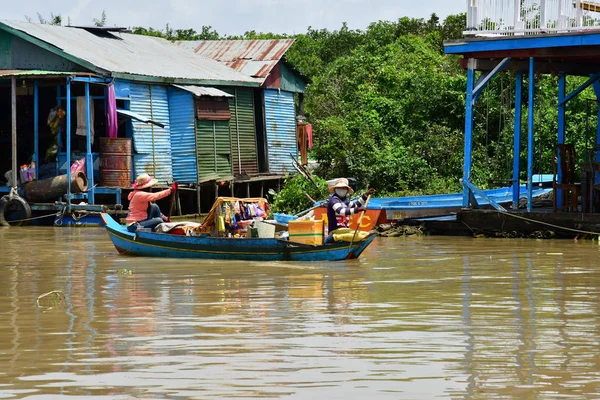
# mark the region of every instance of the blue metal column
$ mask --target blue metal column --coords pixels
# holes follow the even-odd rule
[[[469,60],[468,64],[467,77],[466,100],[465,129],[464,157],[463,174],[463,182],[469,182],[470,180],[472,160],[472,145],[473,123],[473,96],[474,76],[475,72],[473,68],[473,60]],[[463,207],[467,207],[469,204],[469,188],[465,185],[463,188]]]
[[[62,146],[62,142],[61,135],[63,133],[63,129],[59,125],[59,130],[57,134],[57,140],[58,152],[59,152],[63,150]],[[57,86],[57,106],[61,107],[61,99],[62,95],[61,94],[61,86]],[[58,174],[58,163],[57,165],[57,176]]]
[[[89,82],[85,82],[86,115],[86,165],[88,184],[88,204],[95,204],[94,193],[93,161],[91,150],[91,138],[90,103]]]
[[[535,85],[534,78],[535,80],[534,71],[534,58],[530,56],[529,63],[529,77],[528,116],[528,147],[527,170],[527,211],[532,212],[532,186],[533,164],[534,136],[534,89]]]
[[[70,171],[71,157],[71,77],[68,77],[66,81],[66,158],[67,186],[67,193],[66,197],[67,203],[67,212],[71,212],[71,175]],[[59,96],[60,94],[60,87],[59,89]]]
[[[38,80],[34,80],[34,154],[33,161],[36,167],[35,170],[35,179],[38,179],[39,163],[39,84]]]
[[[522,103],[522,96],[523,72],[517,72],[516,79],[515,109],[514,116],[514,140],[513,163],[513,201],[512,208],[517,210],[520,196],[520,184],[519,180],[520,176],[520,166],[521,134]]]
[[[565,136],[565,127],[566,113],[565,109],[566,105],[566,75],[563,71],[559,73],[558,88],[558,144],[564,144]],[[558,189],[555,194],[556,198],[557,207],[560,208],[563,206],[562,197],[562,190]],[[561,182],[562,176],[562,171],[559,160],[557,160],[557,181]]]
[[[599,105],[598,110],[597,121],[597,134],[596,139],[595,146],[600,146],[600,81],[599,83],[598,81],[594,83],[594,89],[596,97],[597,105]],[[596,162],[600,161],[600,155],[598,151],[595,151],[595,155],[594,158]],[[594,182],[594,183],[598,183],[596,178]]]

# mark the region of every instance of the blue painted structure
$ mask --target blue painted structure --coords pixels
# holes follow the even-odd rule
[[[513,146],[513,154],[520,154],[521,148],[521,128],[522,106],[522,96],[523,74],[522,72],[517,72],[516,80],[515,97],[514,131]],[[513,195],[513,201],[512,208],[517,210],[520,196],[519,188],[520,184],[519,180],[520,174],[520,163],[519,157],[513,157],[513,175],[512,179]]]
[[[118,224],[110,215],[102,213],[102,218],[105,223],[108,234],[119,253],[129,255],[156,257],[208,259],[262,261],[333,261],[358,258],[374,239],[376,234],[372,234],[361,241],[350,245],[344,241],[326,245],[314,246],[295,243],[279,239],[223,238],[184,236],[150,232],[129,233],[125,226]]]
[[[275,89],[264,89],[264,99],[268,160],[268,172],[275,174],[285,174],[294,173],[295,171],[290,153],[296,155],[298,151],[296,135],[296,125],[295,112],[294,93]]]
[[[148,124],[138,121],[132,121],[133,127],[133,141],[134,151],[133,160],[135,175],[147,173],[155,177],[162,185],[173,181],[170,128],[169,105],[167,87],[163,86],[132,83],[130,87],[130,110],[137,113],[164,124],[164,128],[152,124]]]
[[[198,183],[198,176],[196,153],[195,120],[194,99],[192,94],[184,90],[172,87],[171,86],[168,91],[170,123],[172,161],[173,171],[173,179],[180,183]]]
[[[557,144],[565,144],[566,103],[587,88],[593,85],[598,100],[600,100],[600,74],[597,66],[600,59],[600,33],[580,31],[576,33],[544,34],[517,36],[473,37],[461,40],[449,41],[444,44],[446,54],[463,54],[467,73],[466,103],[465,110],[465,144],[463,176],[463,206],[468,206],[473,192],[469,189],[472,165],[473,108],[478,97],[486,83],[497,73],[503,70],[509,70],[517,73],[515,108],[513,159],[513,208],[521,195],[518,193],[520,172],[519,162],[521,150],[521,119],[522,77],[524,73],[528,73],[528,125],[527,148],[527,185],[528,211],[532,211],[533,184],[532,180],[533,172],[535,134],[534,129],[535,73],[550,73],[558,75],[558,99]],[[565,92],[567,75],[587,76],[589,79],[568,95]],[[561,207],[562,197],[558,189],[557,194],[557,207]],[[596,144],[600,144],[600,123],[597,129]],[[474,84],[478,70],[482,72],[477,83]],[[558,163],[558,179],[563,175]],[[600,155],[595,156],[600,160]]]
[[[395,198],[371,198],[366,209],[385,211],[388,219],[409,219],[442,216],[448,215],[456,213],[463,207],[462,202],[463,193],[454,193],[450,194],[445,194],[401,197]],[[474,192],[473,196],[479,208],[493,207],[498,209],[502,209],[502,205],[509,205],[513,200],[514,189],[512,185],[508,187],[484,190],[477,190],[475,187],[471,188]],[[534,187],[532,191],[532,197],[538,197],[551,191],[551,189],[538,187]],[[526,185],[520,185],[517,191],[519,193],[525,193]],[[526,197],[523,194],[521,198]]]

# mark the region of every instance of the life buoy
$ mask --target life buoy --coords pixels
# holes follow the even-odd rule
[[[28,203],[24,199],[17,195],[10,196],[9,194],[0,198],[0,226],[20,226],[28,223],[27,219],[31,218],[31,209]]]

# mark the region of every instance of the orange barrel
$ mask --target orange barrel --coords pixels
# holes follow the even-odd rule
[[[108,187],[129,187],[132,181],[131,176],[132,155],[131,138],[114,138],[100,137],[99,163],[100,185]]]

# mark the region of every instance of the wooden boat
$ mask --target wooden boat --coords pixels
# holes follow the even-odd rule
[[[334,261],[358,258],[374,239],[374,233],[355,243],[339,242],[331,244],[316,246],[302,244],[276,238],[231,238],[204,236],[185,236],[151,232],[141,232],[131,233],[125,227],[117,222],[108,214],[103,213],[102,218],[109,236],[119,253],[128,255],[154,257],[210,259],[263,261]]]

